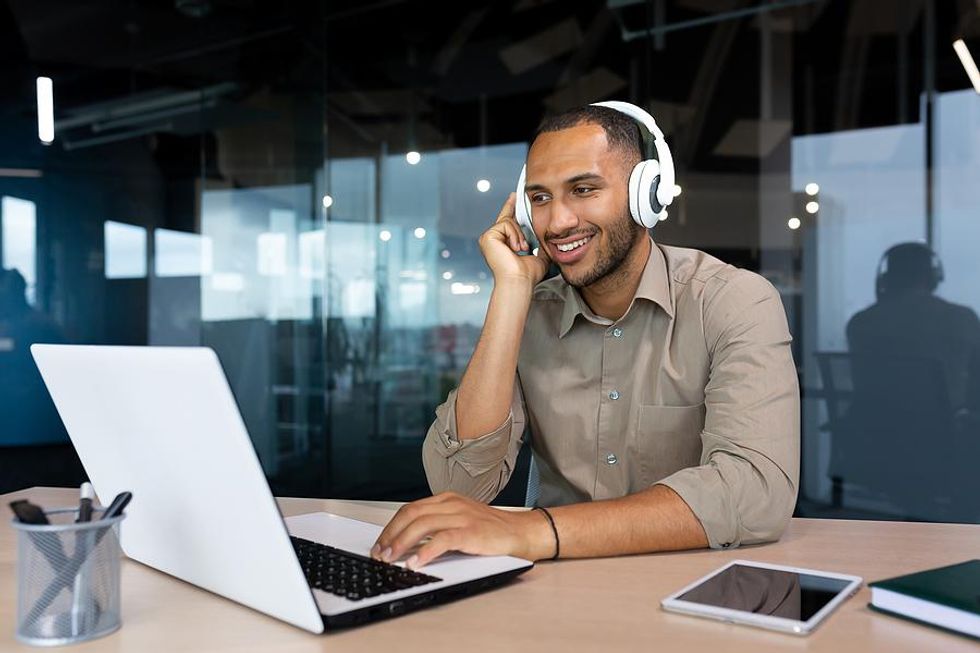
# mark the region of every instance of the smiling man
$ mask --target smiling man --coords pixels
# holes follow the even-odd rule
[[[723,548],[778,539],[795,506],[799,463],[799,393],[784,311],[777,291],[759,275],[732,267],[700,251],[658,245],[629,215],[628,179],[643,150],[642,134],[634,120],[608,107],[586,106],[546,120],[538,130],[528,154],[526,188],[540,249],[536,256],[518,256],[528,246],[515,219],[513,194],[506,202],[492,227],[480,237],[480,247],[496,281],[481,336],[460,384],[440,407],[423,445],[423,461],[434,496],[404,506],[381,533],[372,555],[388,561],[404,558],[413,569],[452,549],[475,554],[508,554],[530,559],[601,556],[708,547]],[[510,512],[486,506],[509,481],[526,429],[540,476],[540,511]],[[562,274],[542,282],[551,260]]]

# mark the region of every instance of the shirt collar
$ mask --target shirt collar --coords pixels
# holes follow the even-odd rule
[[[671,298],[667,266],[664,254],[656,243],[651,239],[650,253],[634,298],[627,313],[631,310],[637,299],[644,299],[656,303],[672,318],[674,314],[673,302]],[[573,327],[576,316],[581,315],[594,322],[602,324],[613,324],[609,320],[595,315],[588,306],[577,290],[562,279],[560,293],[564,301],[559,334],[560,339]]]

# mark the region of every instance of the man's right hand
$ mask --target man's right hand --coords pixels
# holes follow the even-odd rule
[[[495,284],[499,285],[513,281],[528,283],[532,287],[542,280],[551,262],[543,246],[536,255],[519,256],[518,252],[527,251],[529,247],[515,217],[515,207],[516,193],[511,193],[502,208],[493,226],[481,235],[479,242],[481,251],[494,276]]]

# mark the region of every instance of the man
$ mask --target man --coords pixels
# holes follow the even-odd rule
[[[588,106],[544,121],[528,154],[526,187],[540,248],[537,256],[517,256],[527,245],[514,217],[514,195],[507,200],[495,223],[479,240],[495,281],[483,331],[458,389],[440,407],[423,445],[423,461],[435,496],[403,506],[380,535],[372,555],[389,561],[408,556],[407,565],[416,569],[450,549],[475,554],[510,554],[529,559],[600,556],[745,544],[775,540],[781,535],[794,508],[799,468],[799,394],[785,315],[778,294],[766,280],[697,251],[656,245],[628,211],[628,177],[641,155],[641,133],[631,119],[610,108]],[[540,503],[550,511],[507,512],[483,505],[504,488],[513,468],[527,426],[540,476]],[[541,283],[551,260],[562,275]]]

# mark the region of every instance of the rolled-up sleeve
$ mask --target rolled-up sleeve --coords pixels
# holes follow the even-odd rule
[[[523,396],[519,381],[515,376],[511,409],[505,421],[493,431],[475,438],[459,440],[456,425],[457,388],[451,391],[445,402],[436,409],[436,419],[430,427],[423,444],[422,457],[427,479],[433,494],[446,491],[452,491],[489,503],[505,486],[513,471],[521,445],[526,422]]]
[[[705,389],[705,418],[700,465],[681,470],[658,482],[676,491],[700,520],[712,548],[724,548],[776,540],[781,536],[794,510],[799,479],[800,403],[797,375],[790,347],[791,338],[780,296],[767,280],[750,272],[741,271],[712,296],[706,296],[703,312],[705,339],[711,359],[709,379]]]

